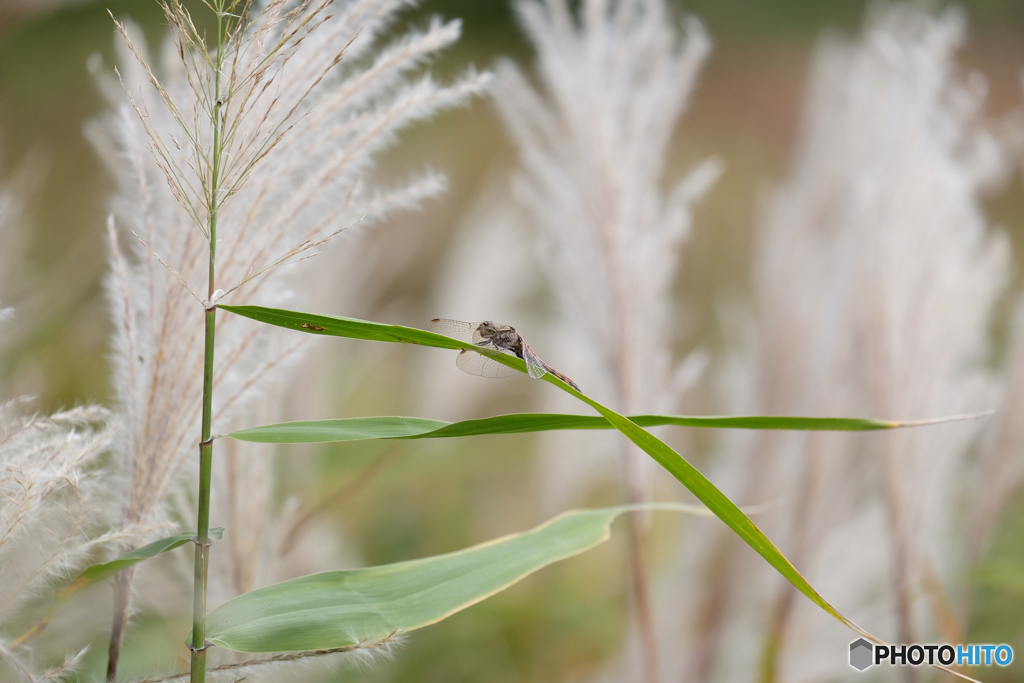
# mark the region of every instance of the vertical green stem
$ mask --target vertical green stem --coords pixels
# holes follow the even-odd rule
[[[198,526],[195,551],[193,614],[193,631],[191,665],[191,683],[201,683],[205,682],[206,654],[205,629],[207,585],[209,554],[209,518],[213,452],[211,434],[212,410],[212,386],[216,308],[205,312],[206,320],[202,436],[200,447],[200,476],[198,502]]]
[[[214,304],[217,233],[218,190],[221,150],[222,107],[220,85],[224,31],[222,2],[217,2],[218,17],[216,67],[214,77],[213,144],[208,202],[209,212],[209,258],[208,307],[205,312],[205,340],[202,423],[200,449],[200,471],[194,577],[193,616],[193,636],[191,646],[191,683],[205,683],[207,645],[205,637],[206,605],[209,556],[209,523],[213,452],[212,427],[212,404],[216,308]]]

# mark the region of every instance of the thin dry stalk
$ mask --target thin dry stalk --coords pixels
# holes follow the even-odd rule
[[[325,650],[285,653],[266,658],[256,659],[213,667],[208,672],[214,674],[229,672],[244,672],[243,677],[247,679],[254,673],[263,673],[276,670],[274,665],[311,660],[338,654],[367,652],[383,648],[386,652],[387,648],[395,644],[397,633],[393,633],[379,641],[367,642],[361,642],[355,645]],[[164,677],[144,679],[138,683],[162,683],[187,677],[187,672]],[[237,674],[235,680],[239,680]]]

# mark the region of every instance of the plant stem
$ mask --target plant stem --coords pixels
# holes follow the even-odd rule
[[[206,653],[205,630],[206,604],[209,551],[209,516],[212,469],[212,442],[211,438],[212,394],[215,324],[215,309],[206,311],[206,321],[202,434],[202,441],[200,445],[200,480],[199,485],[197,535],[196,539],[193,610],[193,631],[191,665],[191,683],[203,683],[205,679]],[[211,247],[211,272],[213,251]]]
[[[220,147],[221,121],[220,80],[223,57],[223,39],[224,35],[222,2],[218,2],[216,70],[214,75],[213,146],[210,190],[207,199],[209,210],[209,257],[208,306],[205,312],[205,340],[202,427],[200,447],[200,472],[194,578],[193,617],[193,636],[191,646],[190,679],[192,683],[205,683],[207,646],[205,636],[206,605],[209,555],[209,523],[213,449],[211,435],[214,350],[216,318],[216,308],[213,299],[215,288],[216,239],[218,203],[218,186],[221,151]]]
[[[644,683],[658,683],[660,679],[659,663],[656,634],[650,609],[645,564],[643,560],[643,534],[642,522],[637,513],[631,513],[628,520],[628,531],[630,570],[634,606],[640,638],[639,637],[642,653]]]
[[[639,639],[644,683],[660,683],[660,671],[656,633],[650,608],[648,584],[643,552],[645,534],[643,520],[637,512],[628,515],[627,527],[630,586]],[[627,499],[630,504],[636,504],[644,501],[644,496],[639,482],[640,474],[637,468],[636,455],[628,445],[624,445],[621,455],[627,489]]]
[[[106,678],[107,682],[116,680],[117,671],[124,627],[127,620],[127,611],[130,593],[130,588],[134,567],[129,567],[118,572],[114,580],[114,606],[112,627],[108,650],[108,662]]]

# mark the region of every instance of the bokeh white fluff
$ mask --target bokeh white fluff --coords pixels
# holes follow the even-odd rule
[[[73,673],[82,653],[69,656],[63,664],[49,671],[38,663],[50,660],[51,652],[40,658],[34,652],[38,640],[28,640],[22,644],[11,642],[37,623],[50,592],[84,567],[96,545],[119,540],[115,534],[106,535],[105,495],[98,461],[109,445],[114,430],[109,412],[97,406],[85,406],[45,416],[22,417],[18,414],[22,408],[16,400],[0,405],[0,571],[4,577],[0,587],[0,676],[6,681],[58,680]]]
[[[579,367],[596,366],[597,375],[574,377],[597,397],[610,392],[618,409],[629,412],[671,412],[677,407],[683,384],[672,352],[674,303],[669,293],[690,227],[692,206],[716,178],[720,165],[711,159],[662,190],[668,143],[684,109],[711,44],[702,26],[692,17],[678,27],[662,0],[615,2],[592,0],[582,3],[577,17],[564,0],[517,3],[518,14],[537,53],[537,69],[543,89],[539,92],[517,68],[507,63],[501,67],[495,101],[517,146],[523,170],[514,181],[514,195],[532,217],[539,239],[538,255],[559,299],[573,360]],[[652,470],[647,456],[629,453],[630,496],[646,496]],[[561,478],[557,484],[569,500],[576,489],[562,467],[553,467]],[[565,449],[557,448],[554,457],[566,458]],[[591,348],[596,358],[585,358]]]
[[[393,142],[400,129],[480,92],[486,78],[470,74],[445,87],[421,72],[424,61],[459,38],[459,22],[438,22],[383,46],[381,39],[398,12],[413,3],[394,0],[302,3],[300,10],[318,16],[284,58],[273,61],[260,77],[270,93],[248,99],[230,139],[218,213],[217,288],[230,292],[226,300],[272,306],[307,305],[312,283],[309,268],[345,269],[355,277],[339,286],[357,288],[378,275],[358,256],[359,242],[347,239],[344,252],[277,268],[271,267],[342,229],[376,223],[395,210],[410,208],[443,189],[443,179],[432,172],[393,188],[377,189],[365,182],[376,154]],[[178,46],[168,40],[154,64],[133,27],[125,26],[133,48],[118,39],[118,74],[143,118],[130,105],[120,84],[95,62],[91,65],[113,110],[87,132],[118,182],[110,226],[112,269],[106,286],[116,327],[113,358],[116,392],[124,426],[115,445],[123,477],[122,521],[150,528],[166,525],[169,512],[186,520],[195,518],[188,487],[179,488],[183,466],[197,453],[202,383],[203,326],[208,258],[202,182],[203,154],[188,150],[182,125],[200,132],[193,137],[208,144],[203,114],[210,76],[196,57],[181,58]],[[281,333],[226,313],[218,314],[213,413],[215,434],[279,415],[286,369],[293,366],[306,336]],[[213,550],[231,557],[212,573],[211,603],[273,577],[262,533],[270,510],[270,451],[238,446],[243,455],[215,458],[212,523],[237,522],[236,539]],[[289,24],[256,24],[242,41],[237,63],[264,70],[262,57]],[[261,22],[273,22],[298,4],[269,2]],[[174,108],[165,107],[152,79],[156,77]],[[266,144],[267,136],[286,132],[279,144]],[[137,56],[149,62],[153,75],[138,62]]]
[[[712,158],[662,190],[669,142],[688,101],[701,66],[711,47],[703,26],[692,17],[679,26],[662,0],[587,0],[574,10],[566,0],[521,1],[516,6],[522,25],[535,48],[540,91],[514,65],[501,65],[495,101],[518,150],[522,169],[513,182],[513,194],[536,224],[539,260],[558,298],[563,325],[553,337],[568,341],[549,362],[576,379],[592,396],[603,397],[626,414],[676,412],[692,367],[675,359],[672,351],[680,309],[670,294],[683,247],[690,230],[693,205],[717,178],[721,166]],[[564,436],[550,435],[539,477],[545,508],[573,502],[609,460],[598,457],[597,438],[572,435],[573,444]],[[645,681],[657,680],[654,641],[649,618],[638,521],[630,518],[630,560],[634,609],[643,634]],[[619,477],[629,502],[649,499],[656,467],[646,455],[622,441]],[[567,398],[548,404],[553,410],[578,410]],[[584,376],[569,367],[595,369]]]
[[[859,41],[823,40],[815,57],[800,140],[790,175],[772,199],[761,224],[754,283],[760,319],[739,372],[732,373],[724,394],[748,398],[729,405],[731,411],[769,414],[856,415],[909,419],[978,412],[997,406],[1001,383],[987,367],[989,317],[1008,276],[1009,254],[1004,237],[990,230],[980,204],[984,190],[1005,178],[1008,162],[1005,147],[983,118],[984,82],[979,75],[960,76],[953,57],[964,36],[963,16],[951,10],[932,17],[913,5],[871,11]],[[968,501],[976,497],[976,461],[969,455],[985,423],[969,421],[869,435],[763,433],[725,441],[710,478],[739,503],[778,501],[756,521],[828,600],[874,634],[895,642],[955,642],[964,624],[954,619],[950,600],[964,580]],[[776,638],[774,673],[780,681],[822,681],[845,675],[849,632],[804,598],[726,532],[701,527],[684,542],[678,569],[663,587],[662,636],[683,644],[665,674],[697,681],[748,679],[761,669],[766,644]]]

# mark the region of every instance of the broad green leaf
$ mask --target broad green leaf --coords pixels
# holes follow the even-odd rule
[[[388,416],[287,422],[242,429],[224,435],[237,440],[264,443],[318,443],[381,439],[413,439],[458,437],[493,434],[507,434],[562,430],[613,429],[611,424],[605,417],[564,414],[534,413],[518,413],[452,423],[422,418]],[[853,418],[818,418],[774,416],[680,416],[640,415],[628,419],[640,427],[671,425],[687,427],[753,429],[765,430],[870,431],[931,424],[935,421],[899,422]]]
[[[453,553],[389,565],[359,569],[318,573],[255,590],[225,602],[207,616],[207,639],[215,645],[237,651],[254,653],[261,652],[324,650],[385,640],[393,635],[433,624],[506,588],[546,565],[581,553],[609,539],[611,522],[624,512],[642,509],[670,510],[705,515],[711,514],[703,507],[666,503],[566,512],[529,531],[508,536]]]
[[[19,644],[42,631],[50,622],[57,610],[81,590],[114,574],[121,570],[168,551],[175,549],[189,542],[196,534],[195,530],[158,540],[137,549],[125,553],[111,561],[90,566],[82,572],[69,584],[55,593],[54,597],[43,618],[37,624],[13,641],[15,644]],[[210,542],[220,541],[224,532],[223,526],[209,529]]]
[[[760,529],[726,496],[685,459],[663,442],[629,419],[574,389],[549,373],[540,379],[556,386],[592,407],[615,428],[643,450],[688,489],[691,493],[809,599],[834,618],[860,635],[876,643],[888,644],[866,631],[840,612],[819,594]],[[471,349],[525,373],[525,365],[522,360],[509,355],[493,352],[426,331],[347,318],[316,315],[254,306],[220,306],[225,310],[266,323],[311,333],[377,341],[412,343],[448,349]],[[962,678],[967,677],[944,666],[935,666]]]

